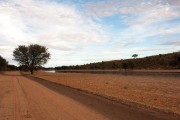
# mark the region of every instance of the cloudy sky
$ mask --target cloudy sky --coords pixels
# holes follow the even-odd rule
[[[47,46],[51,55],[50,61],[45,65],[46,67],[53,66],[70,65],[83,64],[92,62],[130,58],[135,53],[142,57],[151,55],[168,53],[173,52],[180,51],[180,0],[0,0],[0,55],[9,61],[10,64],[18,64],[13,60],[12,51],[19,45],[38,44]]]

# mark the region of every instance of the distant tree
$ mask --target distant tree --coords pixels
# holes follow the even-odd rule
[[[8,62],[7,62],[5,58],[4,60],[4,58],[0,56],[0,70],[5,70],[8,64]]]
[[[176,52],[178,53],[174,53],[173,57],[170,61],[169,59],[169,65],[174,67],[175,68],[180,68],[180,52]]]
[[[133,61],[129,61],[127,62],[128,68],[133,69],[134,69],[135,65]]]
[[[23,45],[19,45],[13,52],[14,60],[18,62],[21,66],[22,65],[26,66],[31,73],[32,75],[33,73],[36,68],[41,66],[45,64],[50,58],[50,53],[49,53],[47,48],[45,46],[41,46],[37,44],[32,44],[28,46]]]
[[[162,54],[159,54],[159,57],[162,57]]]
[[[175,53],[174,58],[179,64],[180,62],[180,52],[176,52],[178,53]]]
[[[119,67],[118,63],[114,62],[112,64],[112,68],[115,69],[119,68]]]
[[[128,64],[129,63],[126,62],[122,63],[122,68],[125,69],[125,72],[128,67]]]
[[[7,65],[7,70],[18,70],[18,67],[14,65]]]
[[[103,61],[101,62],[102,68],[103,69],[105,69],[105,62]]]
[[[175,58],[177,62],[178,67],[180,70],[180,52],[179,52],[176,54],[176,58]]]
[[[173,60],[169,60],[169,65],[175,67],[176,67],[178,63],[177,62],[175,59],[171,59]]]
[[[138,56],[138,54],[133,54],[132,57],[137,58]]]

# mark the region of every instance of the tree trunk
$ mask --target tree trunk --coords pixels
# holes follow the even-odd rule
[[[30,70],[31,74],[32,76],[34,72],[34,70],[33,69]]]

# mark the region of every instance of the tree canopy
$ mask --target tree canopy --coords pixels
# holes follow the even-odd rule
[[[138,54],[133,54],[132,57],[137,58],[138,56]]]
[[[32,75],[33,73],[33,72],[36,68],[41,66],[47,63],[47,62],[50,58],[50,53],[49,53],[47,48],[44,46],[43,46],[36,44],[32,44],[28,46],[23,45],[19,45],[13,52],[14,60],[18,62],[21,65],[27,66],[27,67],[30,71]]]

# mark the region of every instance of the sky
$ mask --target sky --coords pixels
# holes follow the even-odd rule
[[[6,59],[11,64],[18,65],[16,61],[13,60],[13,50],[20,45],[38,44],[41,45],[46,46],[51,54],[51,58],[45,67],[53,67],[65,65],[78,65],[96,62],[131,58],[133,54],[138,54],[138,57],[144,57],[158,54],[162,54],[180,51],[180,0],[0,0],[0,55]]]

